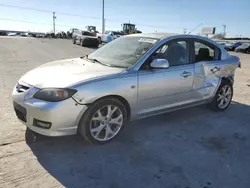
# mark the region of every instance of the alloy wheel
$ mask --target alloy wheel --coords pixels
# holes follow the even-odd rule
[[[107,141],[113,138],[120,130],[122,126],[123,122],[123,116],[122,112],[120,108],[114,105],[106,105],[97,110],[92,117],[90,123],[90,132],[91,134],[96,140],[101,141]]]
[[[224,85],[221,89],[218,95],[217,100],[217,104],[220,109],[223,109],[227,107],[231,101],[232,95],[232,90],[230,86],[228,85]]]

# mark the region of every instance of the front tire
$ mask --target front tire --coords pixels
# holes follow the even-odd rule
[[[116,137],[117,137],[120,132],[126,123],[127,121],[127,112],[125,107],[122,103],[122,102],[115,98],[111,97],[112,98],[107,98],[99,100],[92,104],[89,108],[84,114],[82,118],[78,127],[78,130],[80,134],[84,139],[93,144],[104,144],[112,140]]]
[[[233,95],[233,89],[232,84],[228,81],[223,81],[219,87],[211,103],[209,103],[210,110],[211,109],[215,111],[222,111],[226,110],[229,106],[231,102]]]

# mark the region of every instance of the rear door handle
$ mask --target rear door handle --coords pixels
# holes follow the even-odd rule
[[[181,75],[182,77],[187,78],[189,76],[191,76],[191,72],[184,71]]]
[[[216,73],[216,72],[221,70],[221,67],[213,67],[211,70],[211,72]]]

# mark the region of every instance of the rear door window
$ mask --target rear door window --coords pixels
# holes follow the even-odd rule
[[[220,49],[219,49],[215,46],[205,41],[198,40],[197,42],[195,39],[194,44],[194,62],[209,61],[221,60],[220,59]]]

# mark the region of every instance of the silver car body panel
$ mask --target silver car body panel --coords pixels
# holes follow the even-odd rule
[[[25,100],[26,91],[20,94],[13,90],[13,100],[27,109],[27,113],[29,117],[26,125],[33,130],[42,134],[51,136],[71,134],[76,133],[77,127],[82,116],[90,104],[101,98],[109,96],[113,96],[121,98],[126,101],[130,109],[130,119],[132,120],[157,114],[206,103],[212,99],[216,92],[223,78],[229,78],[233,80],[235,70],[240,64],[239,58],[231,55],[217,43],[209,39],[200,36],[165,34],[158,33],[156,34],[136,34],[122,37],[132,37],[136,36],[156,38],[161,39],[135,64],[129,69],[109,67],[94,63],[78,58],[52,62],[41,66],[29,72],[22,77],[19,82],[23,82],[28,83],[32,87],[43,88],[52,87],[61,88],[68,87],[77,89],[77,93],[67,100],[55,103],[53,102],[47,102],[32,98]],[[151,56],[154,51],[167,42],[178,38],[199,39],[208,42],[220,49],[221,53],[221,60],[217,61],[207,61],[184,65],[180,66],[170,67],[168,69],[140,70],[140,68],[147,59]],[[52,128],[48,130],[34,127],[31,119],[35,117],[52,122]],[[182,75],[185,72],[189,73],[187,77]],[[61,119],[59,114],[63,117],[68,117]]]
[[[33,86],[40,88],[60,88],[71,87],[71,85],[76,83],[85,81],[90,80],[94,78],[102,77],[106,75],[110,75],[122,72],[124,70],[120,68],[113,68],[101,65],[97,63],[93,63],[80,58],[75,58],[73,59],[69,59],[57,61],[52,62],[44,64],[28,72],[20,78],[21,81],[28,83]]]
[[[138,36],[156,38],[163,38],[131,68],[124,72],[116,76],[105,79],[98,79],[88,84],[84,83],[74,87],[79,91],[77,94],[77,102],[81,98],[82,104],[87,103],[91,103],[100,98],[111,95],[115,95],[120,96],[127,100],[131,108],[131,118],[134,119],[140,118],[140,116],[145,117],[145,114],[150,115],[160,111],[165,112],[165,110],[169,111],[176,108],[176,106],[187,106],[187,104],[197,104],[202,103],[202,100],[206,101],[212,98],[221,82],[221,78],[226,77],[233,76],[235,70],[238,66],[239,58],[230,55],[214,41],[203,37],[197,36],[185,35],[165,34],[158,33],[156,34],[136,34],[128,36],[129,37]],[[215,61],[201,62],[182,66],[172,67],[163,70],[143,71],[139,70],[143,63],[151,56],[154,51],[167,42],[179,38],[194,38],[206,41],[218,47],[221,51],[221,61]],[[184,78],[179,75],[184,71],[191,72],[191,77]],[[215,67],[221,69],[213,74],[210,70]],[[99,85],[102,85],[105,84],[105,88],[99,89]],[[135,101],[135,92],[137,92],[137,98]],[[87,91],[92,91],[89,93],[85,92]],[[130,89],[135,86],[135,89]],[[135,81],[137,78],[137,84]]]
[[[20,105],[26,109],[27,113],[26,117],[27,121],[26,122],[20,121],[23,123],[30,129],[40,134],[50,136],[59,136],[76,134],[77,130],[77,126],[83,114],[87,109],[87,105],[79,105],[71,98],[65,100],[60,102],[49,102],[36,99],[32,98],[26,100],[25,97],[29,91],[27,90],[21,93],[17,92],[16,87],[15,87],[12,94],[12,98],[14,102]],[[34,119],[38,119],[38,120],[52,123],[51,129],[46,129],[34,126]],[[19,81],[23,85],[30,86],[23,82]]]

